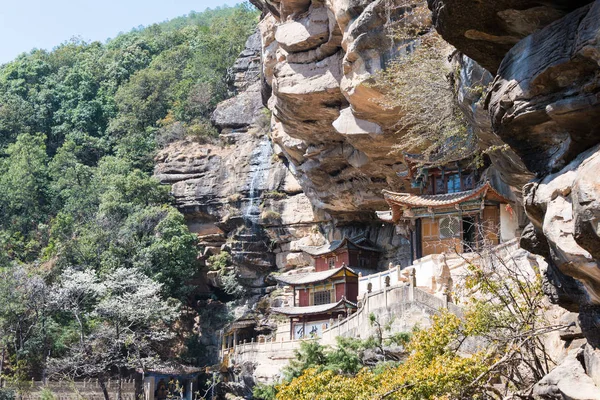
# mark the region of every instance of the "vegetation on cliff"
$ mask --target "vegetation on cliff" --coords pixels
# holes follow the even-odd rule
[[[171,204],[169,189],[151,177],[155,149],[174,139],[209,140],[215,133],[208,119],[216,104],[231,95],[226,70],[232,65],[257,22],[258,13],[247,4],[190,15],[122,34],[104,44],[73,39],[48,52],[36,49],[0,67],[0,272],[2,279],[0,293],[0,375],[16,382],[42,376],[51,364],[70,376],[95,375],[78,363],[89,348],[105,350],[97,366],[105,369],[100,378],[120,374],[132,364],[121,356],[136,354],[139,368],[144,358],[156,355],[157,345],[170,337],[156,332],[171,330],[178,303],[188,301],[192,288],[185,285],[197,271],[196,238],[186,228],[183,217]],[[82,280],[79,288],[67,287],[76,278]]]
[[[400,22],[388,22],[389,34],[396,44],[399,55],[377,74],[376,88],[386,95],[382,103],[384,107],[398,110],[401,116],[397,124],[398,134],[402,136],[395,149],[399,152],[411,152],[420,151],[420,164],[442,165],[472,156],[475,150],[475,137],[469,129],[456,100],[455,73],[452,68],[451,59],[454,50],[435,30],[431,22],[430,12],[425,1],[418,2],[404,1],[407,12]]]

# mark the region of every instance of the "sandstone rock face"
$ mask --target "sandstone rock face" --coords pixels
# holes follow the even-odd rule
[[[474,2],[469,0],[428,0],[429,7],[433,12],[433,19],[435,27],[447,41],[492,73],[496,72],[506,53],[520,40],[574,10],[593,1],[587,0],[575,0],[571,1],[559,0],[540,1],[530,0],[506,0]]]
[[[526,207],[534,228],[535,241],[545,242],[533,250],[546,246],[549,250],[546,256],[554,267],[550,278],[556,280],[555,285],[561,287],[561,281],[568,283],[569,290],[556,300],[573,309],[579,308],[582,327],[589,342],[595,345],[600,344],[598,333],[600,328],[598,313],[600,309],[600,269],[597,252],[600,247],[600,205],[597,199],[600,194],[600,146],[596,146],[580,155],[564,169],[543,179],[541,182],[528,184],[524,191]]]
[[[593,400],[600,399],[600,387],[596,386],[592,378],[586,374],[583,357],[584,349],[576,349],[556,368],[535,385],[533,391],[533,398],[537,400],[557,400],[561,399],[584,400]]]
[[[596,3],[577,10],[521,41],[508,52],[501,65],[489,99],[489,108],[494,130],[521,158],[529,170],[541,175],[557,171],[583,151],[600,141],[596,122],[600,116],[600,102],[597,97],[600,54],[600,44],[596,36],[600,30],[600,3]]]
[[[398,111],[382,106],[383,95],[372,87],[377,72],[397,54],[397,47],[389,37],[388,25],[402,20],[408,8],[402,0],[325,0],[254,0],[264,13],[260,26],[262,38],[263,70],[265,81],[273,90],[267,105],[273,114],[271,137],[276,145],[275,152],[289,161],[291,170],[313,205],[339,220],[373,219],[373,210],[387,208],[381,194],[382,189],[407,190],[397,173],[407,170],[401,155],[391,153],[399,138],[394,126],[398,121]]]
[[[303,157],[306,150],[305,142],[299,139],[279,139],[278,134],[285,131],[276,129],[271,135],[271,118],[261,102],[261,37],[258,33],[249,38],[246,47],[232,69],[232,87],[239,92],[236,96],[219,104],[212,116],[213,122],[222,131],[218,141],[209,144],[186,141],[171,143],[158,154],[155,175],[162,182],[171,184],[176,204],[186,217],[189,228],[199,236],[204,260],[223,251],[229,252],[237,269],[238,277],[251,294],[264,294],[266,288],[274,283],[267,278],[272,271],[313,267],[313,260],[301,251],[301,245],[318,245],[347,236],[365,234],[385,251],[381,266],[390,262],[407,264],[410,253],[408,241],[395,232],[392,226],[383,227],[378,223],[342,223],[331,220],[303,191],[310,183],[302,185],[296,177],[306,178],[293,163],[281,156],[283,146],[291,152],[295,147],[303,149],[298,157]],[[304,101],[319,103],[310,97],[313,91],[326,102],[332,91],[336,93],[340,102],[344,101],[338,86],[341,57],[340,53],[328,57],[321,63],[275,65],[280,77],[273,82],[273,89],[285,99],[282,107],[288,107],[290,115],[294,115],[294,108],[305,109]],[[220,287],[224,284],[215,270],[207,274],[207,282],[214,287]],[[332,149],[322,148],[334,157],[341,158],[346,149],[340,144]],[[320,21],[331,12],[323,7],[311,6]],[[361,161],[358,155],[349,158],[358,165]],[[303,20],[309,32],[313,32],[307,20]],[[312,118],[319,119],[318,115],[304,111]],[[331,112],[331,122],[340,115]],[[337,79],[329,69],[338,71]],[[306,129],[308,135],[320,134]]]

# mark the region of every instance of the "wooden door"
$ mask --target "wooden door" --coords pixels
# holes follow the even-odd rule
[[[461,252],[461,228],[455,228],[450,235],[446,232],[443,236],[440,231],[440,224],[441,218],[423,218],[421,222],[422,257],[433,254],[450,253]],[[456,217],[442,217],[445,218],[457,218],[458,223],[460,226],[460,220]]]
[[[500,214],[499,206],[485,206],[483,212],[482,224],[484,231],[485,244],[490,245],[499,245]]]

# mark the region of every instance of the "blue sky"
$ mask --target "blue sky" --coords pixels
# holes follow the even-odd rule
[[[88,40],[98,40],[103,42],[108,38],[114,37],[120,32],[126,32],[134,27],[160,22],[194,11],[202,11],[208,8],[239,3],[242,0],[0,0],[0,64],[10,61],[19,54],[35,48],[50,49],[75,36]]]

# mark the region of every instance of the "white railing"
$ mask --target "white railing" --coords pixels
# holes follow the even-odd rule
[[[374,274],[369,275],[361,277],[359,277],[359,296],[361,296],[365,293],[370,292],[377,291],[387,286],[394,286],[400,283],[400,279],[401,269],[398,265],[390,269]],[[389,285],[386,285],[386,280],[389,276]],[[369,289],[369,284],[371,285],[370,290]]]
[[[346,318],[335,321],[331,320],[330,328],[324,330],[321,337],[312,339],[287,340],[283,338],[279,340],[269,340],[258,342],[253,340],[249,342],[244,341],[236,344],[232,347],[221,351],[221,360],[230,365],[246,361],[289,359],[294,357],[294,351],[300,348],[300,344],[304,341],[316,340],[323,344],[335,344],[336,336],[346,336],[352,332],[361,332],[355,337],[365,336],[373,328],[369,318],[371,313],[387,313],[386,318],[394,318],[407,309],[425,318],[443,308],[447,308],[448,304],[446,300],[409,285],[403,284],[385,288],[364,294],[357,312]],[[396,324],[397,330],[408,330],[415,324],[410,321],[400,318],[398,324]]]

